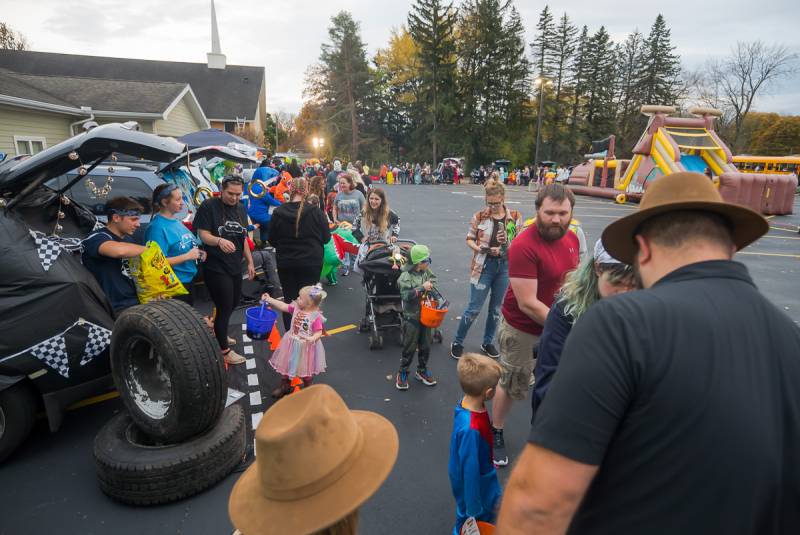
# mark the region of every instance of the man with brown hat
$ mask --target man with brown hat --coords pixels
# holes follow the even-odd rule
[[[393,425],[384,417],[372,412],[349,410],[343,400],[330,386],[321,384],[309,387],[278,401],[264,415],[256,431],[256,459],[235,484],[229,500],[229,515],[238,532],[244,535],[295,534],[356,534],[358,522],[358,508],[375,493],[391,471],[397,457],[399,444],[398,435]]]
[[[605,299],[593,306],[575,326],[565,346],[560,365],[534,423],[529,442],[509,482],[497,526],[502,533],[540,533],[761,534],[800,533],[800,388],[800,328],[758,292],[744,265],[731,260],[733,254],[765,234],[769,226],[762,216],[744,207],[724,203],[714,185],[700,173],[677,173],[657,179],[646,191],[638,211],[607,226],[602,241],[611,256],[633,265],[645,289]]]

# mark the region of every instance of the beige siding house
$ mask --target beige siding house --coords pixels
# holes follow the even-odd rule
[[[77,79],[99,79],[112,83],[148,84],[171,84],[181,88],[188,86],[204,116],[206,124],[196,127],[193,131],[214,127],[227,132],[244,136],[259,143],[263,141],[263,130],[266,123],[266,80],[264,67],[229,65],[222,53],[209,54],[208,63],[174,62],[12,50],[0,50],[0,74],[3,69],[15,73],[48,77],[63,77]],[[146,129],[160,135],[182,135],[193,121],[203,123],[189,98],[185,107],[176,105],[173,110],[166,106],[153,111],[159,115],[130,117],[123,120],[136,120]],[[126,106],[113,108],[92,106],[96,122],[107,122],[107,117],[97,114],[97,110],[142,111],[134,102],[128,102]],[[80,106],[88,105],[72,99],[70,103]],[[152,126],[144,127],[145,121]]]
[[[169,82],[149,82],[22,74],[0,69],[0,152],[10,155],[33,154],[58,143],[80,132],[82,123],[93,121],[99,124],[117,122],[136,121],[143,131],[160,135],[176,137],[208,128],[209,122],[189,85]]]

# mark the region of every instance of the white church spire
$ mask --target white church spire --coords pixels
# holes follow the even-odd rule
[[[213,69],[226,69],[226,56],[221,53],[221,49],[214,0],[211,0],[211,23],[212,45],[212,51],[207,54],[208,64],[208,68]]]

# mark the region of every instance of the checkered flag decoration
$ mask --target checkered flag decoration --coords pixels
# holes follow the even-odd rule
[[[64,335],[62,334],[43,341],[30,349],[32,355],[57,372],[65,378],[69,378],[69,369],[68,354],[66,348]]]
[[[80,362],[81,367],[88,364],[110,344],[111,336],[111,331],[103,327],[93,324],[88,324],[88,334],[83,355]]]
[[[39,260],[44,270],[48,272],[52,265],[57,259],[62,251],[74,252],[82,250],[82,246],[79,239],[71,238],[62,238],[55,236],[48,236],[41,232],[33,230],[29,231],[35,243]]]

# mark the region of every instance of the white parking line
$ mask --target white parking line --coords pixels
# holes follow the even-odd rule
[[[258,378],[257,374],[248,374],[248,385],[251,386],[258,386],[259,384]]]
[[[261,420],[263,413],[260,412],[251,414],[251,418],[252,428],[254,430],[256,430]]]
[[[254,353],[253,347],[249,345],[245,346],[244,347],[244,353],[248,355],[250,355]]]
[[[251,358],[252,359],[247,359],[245,365],[246,363],[246,369],[250,370],[255,368],[256,366],[256,364],[255,359]]]
[[[262,401],[261,395],[259,391],[255,391],[257,392],[251,392],[249,395],[250,402],[251,406],[260,405],[261,405]]]

